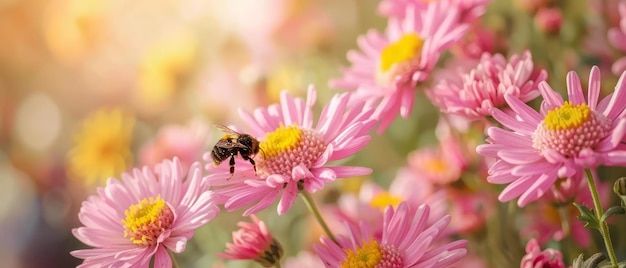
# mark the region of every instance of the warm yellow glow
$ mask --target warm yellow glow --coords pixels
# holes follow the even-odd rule
[[[84,119],[82,127],[75,135],[75,145],[69,152],[69,159],[68,163],[70,172],[76,177],[85,180],[89,184],[114,176],[119,176],[127,167],[132,162],[132,157],[130,147],[134,119],[118,109],[113,110],[100,110]]]

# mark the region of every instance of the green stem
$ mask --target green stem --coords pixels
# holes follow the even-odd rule
[[[561,225],[564,237],[568,237],[570,234],[569,215],[568,210],[568,206],[566,205],[559,204],[557,208],[558,211],[560,215]]]
[[[280,260],[276,262],[275,265],[276,268],[281,268]]]
[[[585,169],[587,180],[594,204],[596,216],[599,222],[599,227],[601,235],[603,238],[608,255],[611,262],[611,267],[618,268],[618,263],[614,251],[612,244],[610,235],[607,223],[601,219],[604,213],[601,206],[598,193],[592,173],[590,169]]]
[[[172,251],[166,249],[172,261],[172,267],[174,268],[178,268],[180,267],[177,262],[175,257]]]
[[[337,241],[324,220],[319,211],[311,195],[305,190],[301,190],[300,193],[305,203],[325,232],[328,237],[334,242],[337,243]]]

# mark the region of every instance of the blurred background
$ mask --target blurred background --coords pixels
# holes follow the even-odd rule
[[[339,76],[341,67],[346,65],[345,52],[356,47],[356,37],[371,28],[383,30],[387,20],[377,14],[377,0],[237,0],[229,1],[207,0],[0,0],[0,262],[2,267],[71,267],[82,262],[68,254],[72,250],[86,248],[71,235],[71,229],[79,226],[77,215],[81,202],[108,178],[137,166],[150,165],[175,155],[190,163],[209,150],[220,135],[209,123],[241,125],[236,109],[252,110],[278,101],[278,93],[285,88],[295,95],[303,96],[308,84],[313,83],[318,87],[318,109],[338,90],[328,89],[328,80]],[[607,85],[614,85],[617,77],[610,74],[610,65],[619,53],[606,40],[606,30],[619,24],[615,1],[569,1],[559,4],[565,18],[555,33],[536,25],[534,11],[526,4],[541,1],[503,0],[492,3],[478,26],[492,34],[491,51],[509,53],[530,49],[537,64],[548,70],[551,86],[564,89],[566,71],[579,70],[584,80],[592,63],[600,65]],[[385,134],[375,137],[367,149],[349,161],[375,169],[371,179],[387,186],[412,149],[435,142],[438,111],[419,92],[416,108],[409,119],[397,120]],[[214,256],[228,241],[241,212],[223,213],[215,221],[199,230],[185,252],[177,257],[183,267],[259,267],[255,264],[233,261],[225,264]],[[299,201],[286,217],[277,217],[273,208],[258,216],[266,222],[285,246],[287,255],[295,255],[318,237],[316,227]],[[363,177],[335,183],[317,196],[323,200],[334,200],[341,191],[357,191]]]

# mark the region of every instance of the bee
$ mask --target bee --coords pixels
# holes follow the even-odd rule
[[[248,134],[239,133],[225,126],[216,124],[215,126],[226,133],[221,139],[217,141],[211,152],[211,157],[215,166],[219,166],[224,161],[229,158],[230,172],[229,180],[234,174],[235,168],[235,157],[238,153],[244,160],[248,160],[253,166],[255,172],[256,174],[256,165],[253,159],[260,149],[258,140],[254,137]]]

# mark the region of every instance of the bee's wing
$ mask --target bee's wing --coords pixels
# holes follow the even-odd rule
[[[220,124],[214,123],[213,124],[214,126],[219,129],[223,131],[224,132],[235,135],[239,135],[241,134],[228,127]]]
[[[232,141],[225,139],[221,139],[223,140],[219,140],[215,146],[216,147],[228,149],[235,148],[241,148],[245,149],[249,147],[237,142],[230,142]]]

